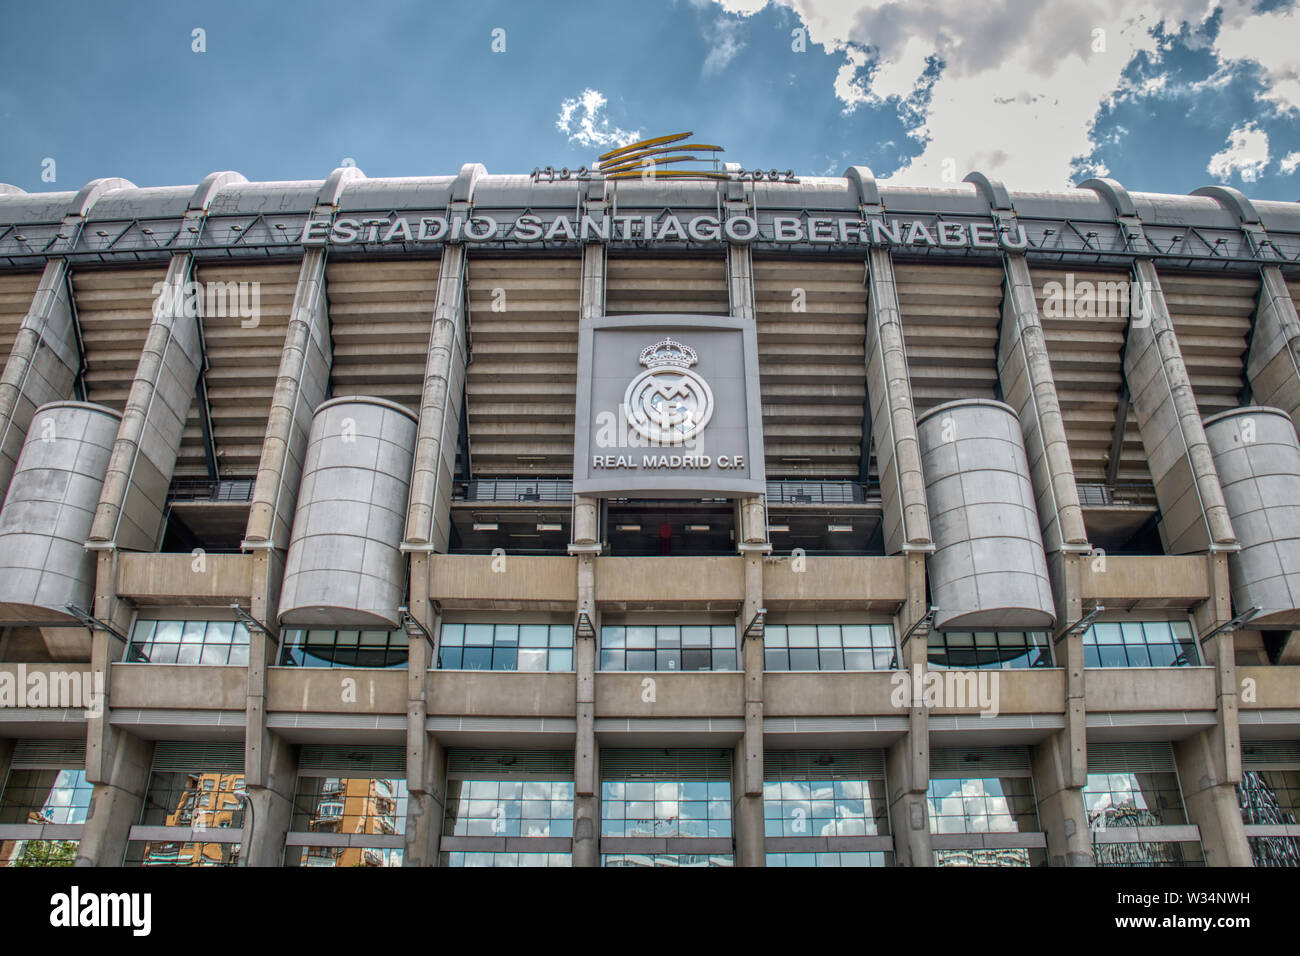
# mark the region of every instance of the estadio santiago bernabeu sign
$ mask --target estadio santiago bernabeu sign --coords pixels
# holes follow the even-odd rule
[[[529,245],[638,242],[658,244],[701,243],[848,245],[1025,251],[1030,244],[1023,226],[999,226],[991,220],[961,221],[892,217],[869,220],[843,215],[739,215],[722,218],[707,214],[682,217],[666,209],[629,215],[524,214],[508,220],[485,214],[449,217],[444,215],[310,218],[305,221],[299,242],[305,246],[382,245],[412,243],[499,243]]]
[[[740,496],[763,493],[765,487],[756,337],[753,324],[728,316],[655,314],[601,317],[580,322],[574,477],[574,493],[604,496]]]

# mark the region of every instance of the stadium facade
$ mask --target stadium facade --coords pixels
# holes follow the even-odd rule
[[[222,171],[191,187],[140,188],[116,178],[46,195],[0,186],[0,845],[7,863],[101,865],[1300,865],[1300,361],[1300,207],[1212,186],[1189,196],[1130,193],[1111,179],[1056,193],[1017,193],[978,173],[939,189],[880,187],[864,166],[827,179],[731,168],[715,178],[610,178],[562,169],[499,177],[469,164],[458,175],[377,180],[343,167],[323,181],[256,182]]]

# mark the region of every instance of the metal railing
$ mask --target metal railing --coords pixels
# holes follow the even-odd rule
[[[573,482],[567,479],[490,479],[485,478],[456,483],[456,500],[483,502],[534,502],[567,503],[573,496]],[[768,504],[860,504],[879,499],[879,488],[853,481],[777,480],[766,483]]]
[[[188,502],[201,501],[242,503],[251,501],[255,482],[251,477],[247,479],[226,479],[215,481],[204,479],[179,479],[172,482],[168,490],[167,502]]]
[[[1077,487],[1081,506],[1086,507],[1129,506],[1155,507],[1157,503],[1154,486],[1142,483],[1108,485],[1101,483],[1077,483]]]

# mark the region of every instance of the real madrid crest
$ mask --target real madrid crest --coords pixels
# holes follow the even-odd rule
[[[690,368],[699,361],[695,349],[666,337],[661,341],[642,350],[639,361],[647,368],[629,384],[624,397],[624,410],[630,425],[640,434],[654,443],[680,444],[698,435],[708,423],[713,412],[714,399],[709,384]]]

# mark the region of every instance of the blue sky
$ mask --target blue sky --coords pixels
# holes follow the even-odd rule
[[[1236,0],[912,0],[729,0],[372,2],[79,2],[7,3],[0,47],[0,180],[30,191],[78,188],[93,177],[122,176],[142,186],[193,183],[212,170],[235,168],[250,179],[319,179],[349,158],[371,176],[448,174],[475,160],[494,172],[526,172],[539,165],[578,166],[630,138],[690,130],[743,165],[836,176],[851,162],[870,165],[879,178],[920,185],[959,180],[972,168],[1000,177],[1013,189],[1058,188],[1102,172],[1137,190],[1184,192],[1212,182],[1227,182],[1258,198],[1300,200],[1300,13],[1292,2]],[[45,160],[53,159],[55,182],[41,180]],[[205,52],[194,52],[194,29],[204,30]]]

